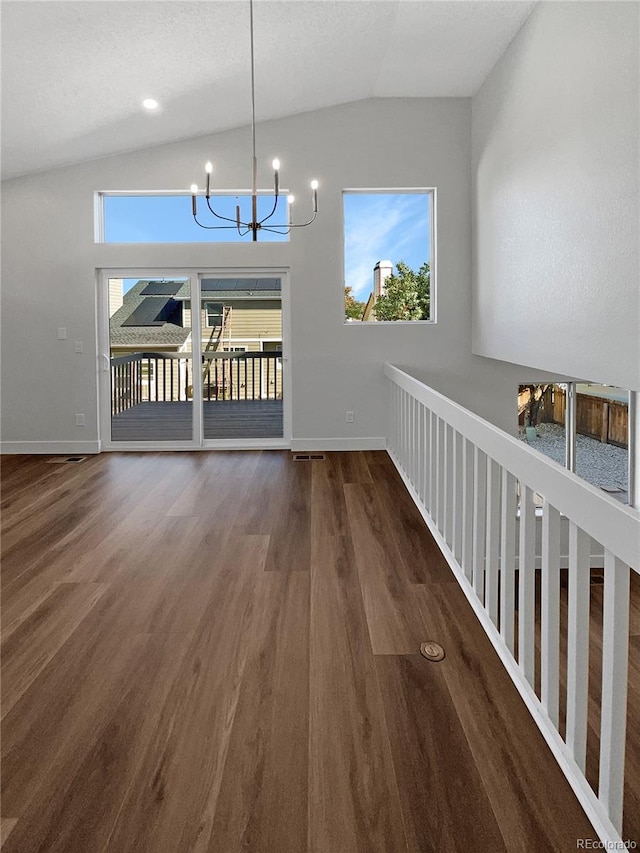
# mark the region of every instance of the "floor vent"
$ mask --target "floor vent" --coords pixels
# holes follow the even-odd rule
[[[443,647],[439,644],[433,641],[428,641],[421,644],[420,649],[420,653],[427,659],[434,662],[439,662],[445,658],[445,652]]]
[[[601,574],[592,574],[590,578],[590,585],[604,585],[604,576]]]
[[[85,460],[87,457],[75,456],[68,457],[56,457],[48,460],[48,462],[52,464],[73,463],[79,463]]]
[[[296,453],[292,456],[294,461],[308,461],[325,460],[325,455],[321,453]]]

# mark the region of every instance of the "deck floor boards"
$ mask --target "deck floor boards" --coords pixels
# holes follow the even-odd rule
[[[283,437],[283,400],[226,400],[226,401],[203,401],[203,430],[205,439],[276,438]],[[192,437],[192,427],[194,408],[193,402],[143,402],[112,416],[111,431],[113,441],[190,441]]]
[[[2,603],[11,619],[4,648],[5,690],[2,748],[3,853],[466,853],[552,853],[575,850],[579,838],[597,838],[429,534],[384,452],[327,453],[325,460],[298,462],[287,451],[107,453],[74,465],[47,465],[47,457],[8,458],[3,495],[9,562]],[[442,663],[429,663],[418,654],[420,639],[442,641],[448,654]]]

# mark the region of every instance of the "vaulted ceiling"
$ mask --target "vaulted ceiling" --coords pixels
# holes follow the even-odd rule
[[[250,122],[249,27],[249,0],[203,0],[199,2],[166,0],[31,2],[2,0],[2,156],[3,178],[245,125]],[[377,97],[444,97],[473,95],[536,4],[525,0],[287,0],[254,0],[257,120],[271,119],[359,99]],[[145,96],[157,99],[161,107],[151,114],[140,105]]]

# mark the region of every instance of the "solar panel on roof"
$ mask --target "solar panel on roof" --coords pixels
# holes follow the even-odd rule
[[[166,322],[167,312],[167,307],[174,301],[170,299],[146,298],[137,306],[129,317],[122,324],[122,326],[161,326]]]
[[[281,290],[281,280],[278,278],[257,278],[241,279],[219,278],[208,278],[201,281],[201,288],[203,292],[225,292],[240,291],[244,292],[267,291]]]
[[[174,296],[182,286],[183,282],[175,281],[150,281],[140,293],[143,296]]]

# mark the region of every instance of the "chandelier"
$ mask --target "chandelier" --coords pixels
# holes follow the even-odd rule
[[[312,218],[305,222],[295,224],[291,220],[291,208],[294,201],[294,195],[287,195],[287,223],[279,223],[271,221],[277,211],[280,199],[279,182],[280,161],[276,158],[271,162],[274,173],[274,202],[270,213],[258,220],[257,161],[256,152],[255,107],[254,40],[253,13],[253,0],[250,0],[250,45],[252,118],[251,122],[252,140],[252,173],[251,214],[250,219],[242,216],[240,205],[236,205],[235,219],[222,215],[215,211],[211,203],[211,190],[213,166],[210,161],[205,164],[206,184],[204,196],[209,213],[217,219],[234,224],[210,225],[204,224],[198,220],[197,200],[200,194],[197,184],[192,184],[190,188],[192,199],[192,215],[197,225],[207,230],[230,229],[236,230],[241,237],[251,233],[254,243],[260,230],[281,234],[288,234],[292,228],[306,227],[314,221],[318,213],[317,196],[318,181],[314,179],[310,184],[312,191]]]

